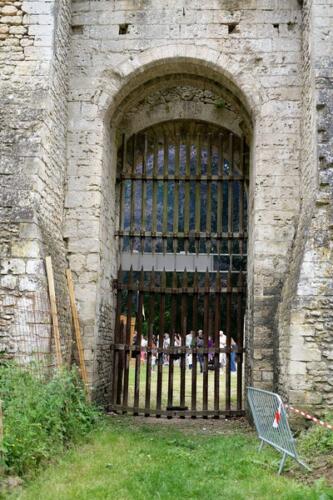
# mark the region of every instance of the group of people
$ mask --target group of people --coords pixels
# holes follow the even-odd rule
[[[196,336],[194,331],[190,331],[186,336],[185,345],[186,348],[202,348],[206,347],[211,348],[215,347],[215,343],[212,336],[208,336],[208,344],[205,346],[203,330],[198,330],[197,335]],[[159,339],[156,335],[152,335],[152,353],[151,358],[152,368],[153,372],[158,362],[158,355],[157,350],[159,347]],[[236,354],[234,350],[236,343],[232,337],[231,339],[230,368],[230,372],[236,372]],[[219,335],[219,348],[222,349],[226,347],[227,343],[227,338],[221,329]],[[165,333],[163,337],[163,344],[161,347],[164,349],[169,349],[171,344],[171,339],[169,333]],[[173,345],[175,348],[183,346],[181,335],[175,332],[173,339]],[[226,352],[219,352],[219,364],[222,372],[226,365]],[[186,353],[186,366],[191,370],[193,366],[193,355],[191,351]],[[199,352],[197,355],[197,362],[199,362],[201,374],[204,370],[204,361],[205,357],[203,353]],[[163,353],[162,361],[164,365],[169,365],[170,357],[170,353]],[[208,355],[208,367],[214,366],[214,353],[210,352]],[[141,347],[147,347],[148,343],[147,338],[142,335],[141,340]],[[181,355],[176,353],[171,356],[175,363],[179,363]],[[145,350],[141,350],[141,361],[145,363],[147,354]],[[133,345],[137,345],[137,332],[135,332],[133,338]]]

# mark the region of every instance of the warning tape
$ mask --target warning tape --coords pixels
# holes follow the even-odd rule
[[[294,407],[290,405],[285,405],[285,408],[303,416],[307,419],[311,420],[317,424],[321,426],[329,429],[333,431],[333,425],[327,423],[315,417]]]

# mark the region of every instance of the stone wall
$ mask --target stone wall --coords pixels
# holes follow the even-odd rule
[[[306,1],[303,8],[303,86],[302,168],[301,172],[302,206],[290,267],[289,277],[285,283],[279,317],[281,374],[279,386],[295,404],[332,406],[333,401],[332,395],[333,383],[333,316],[332,312],[333,298],[332,284],[333,240],[332,226],[333,216],[332,123],[333,109],[332,48],[333,1],[323,1]]]
[[[115,185],[117,149],[122,132],[129,134],[159,121],[177,118],[205,119],[245,134],[251,144],[249,207],[248,294],[246,319],[247,383],[270,389],[275,385],[294,401],[323,404],[333,404],[330,377],[332,370],[332,143],[332,63],[330,51],[333,0],[297,0],[214,0],[204,3],[198,0],[104,0],[0,1],[0,110],[6,110],[1,116],[1,296],[0,339],[5,350],[16,352],[17,342],[11,329],[21,302],[38,292],[46,298],[43,256],[53,255],[58,296],[64,332],[64,351],[70,356],[67,298],[64,275],[67,259],[73,272],[89,375],[95,396],[101,400],[109,397],[111,374],[110,344],[114,325],[114,295],[112,283],[117,271],[117,242],[113,236],[117,223],[117,203]],[[216,99],[228,103],[217,111]]]
[[[71,343],[68,319],[67,296],[65,290],[65,248],[62,232],[67,121],[67,71],[71,6],[69,0],[25,2],[5,0],[0,3],[0,107],[2,111],[0,130],[1,140],[1,277],[1,338],[4,352],[9,345],[14,352],[22,350],[21,339],[22,334],[15,326],[22,324],[21,316],[35,304],[38,295],[38,307],[48,308],[43,257],[49,254],[53,257],[60,317],[63,328],[63,350],[69,357]],[[29,328],[25,324],[24,336],[29,337]]]

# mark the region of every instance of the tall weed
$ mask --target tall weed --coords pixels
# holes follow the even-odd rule
[[[311,428],[303,432],[300,437],[298,441],[298,446],[300,451],[309,457],[324,454],[329,454],[333,455],[333,431],[320,426],[314,424]],[[324,415],[323,420],[333,425],[333,414],[329,414]]]
[[[72,442],[77,440],[85,434],[90,431],[99,418],[99,411],[86,400],[83,388],[76,371],[60,370],[50,381],[41,380],[33,371],[29,371],[12,364],[0,365],[0,398],[3,402],[4,426],[4,437],[1,456],[2,466],[7,472],[23,475],[36,469],[41,462],[48,460],[68,446]]]

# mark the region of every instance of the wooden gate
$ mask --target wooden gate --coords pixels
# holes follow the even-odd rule
[[[177,121],[160,124],[124,140],[118,156],[119,229],[117,233],[120,263],[118,278],[114,284],[117,300],[113,353],[112,410],[137,414],[178,416],[243,415],[242,391],[243,367],[243,333],[246,281],[248,150],[245,140],[224,129],[201,122]]]

